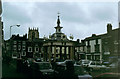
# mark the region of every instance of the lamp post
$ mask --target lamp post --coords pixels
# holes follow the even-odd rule
[[[14,25],[10,26],[10,38],[11,36],[11,28],[14,26],[20,27],[20,25],[18,24],[16,25]]]

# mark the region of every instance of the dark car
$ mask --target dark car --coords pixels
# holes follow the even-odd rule
[[[64,79],[62,78],[67,79],[92,79],[92,76],[88,74],[84,68],[80,65],[74,64],[71,60],[70,62],[68,61],[67,63],[63,62],[58,62],[56,63],[57,65],[55,69],[55,70],[59,72],[58,77],[57,75],[58,78],[56,79]]]
[[[37,62],[41,62],[43,61],[39,58],[36,58],[35,61]]]
[[[53,70],[51,64],[48,62],[34,62],[31,66],[32,72],[33,70],[33,75],[39,77],[37,78],[41,78],[44,79],[42,78],[47,79],[55,77],[54,76],[55,71]]]
[[[92,76],[90,75],[89,74],[81,65],[74,65],[74,73],[78,78],[79,79],[92,79]]]

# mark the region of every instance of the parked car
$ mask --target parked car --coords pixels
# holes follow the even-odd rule
[[[66,63],[64,62],[56,62],[57,65],[64,65]]]
[[[120,68],[119,63],[120,65],[120,62],[116,61],[117,62],[112,63],[107,67],[109,67],[109,71],[114,72],[118,72]]]
[[[35,60],[36,62],[40,62],[43,61],[39,58],[36,58]]]
[[[66,63],[69,63],[67,62],[74,64],[75,64],[75,61],[71,60],[64,60],[66,61],[56,62],[57,65],[66,65]]]
[[[110,68],[104,65],[99,63],[100,62],[93,61],[91,62],[90,62],[88,67],[90,71],[96,70],[100,70],[104,69],[108,70],[106,69]]]
[[[67,64],[63,62],[59,63],[61,62],[57,63],[56,69],[55,70],[59,72],[58,77],[60,79],[64,79],[62,78],[67,79],[74,79],[72,78],[77,79],[92,79],[92,76],[90,75],[89,74],[81,65],[74,64],[74,63],[70,61],[70,63],[68,60]],[[73,64],[73,65],[72,66],[72,64]]]
[[[31,65],[31,69],[32,69],[34,75],[35,74],[36,77],[36,71],[38,75],[37,76],[39,77],[38,75],[40,74],[42,75],[42,79],[44,77],[44,78],[53,78],[54,77],[54,73],[56,72],[52,69],[52,65],[49,62],[35,62]],[[39,73],[39,74],[38,73]]]
[[[106,61],[101,63],[104,65],[107,66],[111,65],[110,64],[110,62]]]
[[[114,68],[118,67],[118,62],[113,62],[115,63],[111,63],[109,66],[110,68]]]
[[[87,60],[81,60],[80,59],[79,64],[85,67],[88,67],[90,63],[91,62],[93,61]]]
[[[92,76],[80,65],[74,65],[74,74],[77,75],[78,79],[92,79]]]
[[[76,62],[73,60],[68,59],[63,62],[66,63],[70,62],[74,64]]]

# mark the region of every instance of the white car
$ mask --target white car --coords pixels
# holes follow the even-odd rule
[[[74,63],[74,72],[76,76],[77,74],[78,78],[79,79],[93,79],[91,75],[87,74],[89,73],[87,72],[86,71],[81,65],[75,65]]]
[[[93,79],[93,78],[83,67],[83,66],[75,64],[74,65],[74,69],[73,73],[74,71],[74,76],[78,78],[76,79]],[[57,64],[56,70],[60,73],[65,73],[67,69],[66,64],[65,62],[59,62],[55,63]],[[62,75],[64,79],[64,77],[66,75]],[[70,62],[71,62],[71,61],[70,60]],[[70,76],[70,75],[69,74],[69,76]]]
[[[91,70],[89,71],[96,70],[103,69],[107,69],[107,66],[101,64],[95,61],[91,61],[93,62],[90,62],[88,68]]]
[[[80,60],[79,63],[84,67],[90,66],[89,65],[91,61],[89,60]]]

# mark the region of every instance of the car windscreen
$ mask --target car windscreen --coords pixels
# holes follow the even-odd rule
[[[83,64],[89,64],[89,61],[84,61]]]

